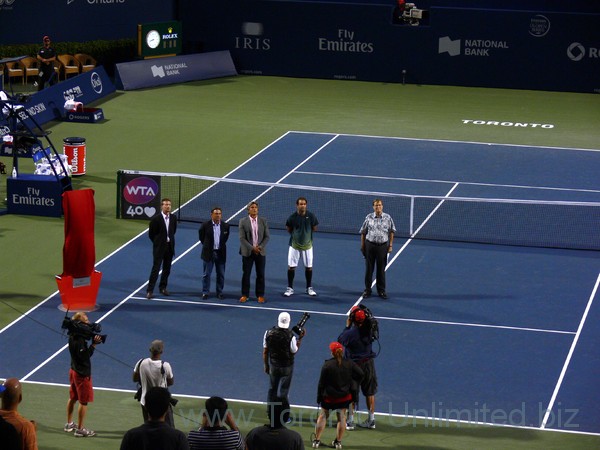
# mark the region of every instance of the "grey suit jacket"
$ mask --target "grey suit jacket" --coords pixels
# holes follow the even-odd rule
[[[239,220],[240,253],[243,256],[251,256],[253,247],[252,242],[252,229],[249,216],[247,216]],[[270,238],[270,234],[267,222],[262,216],[258,216],[258,244],[261,249],[260,253],[264,256],[266,255],[266,250],[265,248]]]

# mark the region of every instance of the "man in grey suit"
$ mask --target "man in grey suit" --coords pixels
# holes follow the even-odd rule
[[[256,269],[256,279],[255,292],[259,303],[265,303],[265,276],[266,254],[265,248],[269,240],[270,236],[268,225],[266,219],[258,216],[259,206],[257,202],[253,201],[248,204],[248,216],[240,219],[239,224],[240,252],[242,256],[242,267],[243,271],[242,282],[242,295],[240,299],[240,303],[245,303],[248,299],[250,295],[250,280],[253,264]]]

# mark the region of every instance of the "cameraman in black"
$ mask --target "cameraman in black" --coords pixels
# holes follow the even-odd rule
[[[287,410],[285,422],[289,423],[289,401],[288,396],[293,374],[294,357],[300,347],[302,339],[306,332],[303,326],[306,319],[303,317],[301,321],[302,325],[292,328],[297,332],[298,337],[295,336],[293,331],[289,329],[290,323],[290,315],[286,312],[281,312],[278,318],[278,326],[272,328],[266,331],[263,340],[263,354],[264,370],[270,377],[270,387],[268,391],[267,403],[272,404],[279,398],[283,401],[284,411]]]
[[[366,404],[368,411],[368,419],[358,425],[364,428],[375,429],[375,419],[374,415],[375,397],[378,385],[374,362],[376,355],[372,348],[373,337],[371,331],[371,324],[364,309],[354,306],[349,314],[344,331],[339,335],[338,340],[345,348],[344,357],[353,360],[360,368],[365,373],[360,385],[361,390],[366,399]],[[350,404],[346,430],[354,430],[354,416],[355,404]],[[355,397],[358,398],[358,392]]]
[[[73,431],[75,437],[91,437],[97,435],[94,431],[84,428],[84,421],[88,403],[93,401],[93,390],[91,372],[91,356],[93,355],[96,345],[102,342],[101,335],[89,333],[90,322],[85,312],[76,312],[71,319],[74,326],[69,328],[69,350],[71,357],[71,365],[69,373],[70,389],[70,397],[67,404],[67,422],[64,428],[65,433]],[[78,422],[76,425],[72,420],[75,402],[79,402],[78,413]],[[88,347],[87,341],[89,337],[93,343]]]

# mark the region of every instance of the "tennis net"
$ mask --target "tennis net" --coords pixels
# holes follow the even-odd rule
[[[391,215],[397,228],[396,237],[520,246],[596,250],[600,250],[600,202],[545,201],[396,194],[385,192],[374,192],[212,177],[198,175],[120,170],[117,181],[119,192],[123,191],[122,175],[149,175],[160,178],[160,197],[170,197],[179,221],[200,222],[210,219],[210,211],[215,206],[222,207],[224,220],[233,225],[246,215],[246,205],[254,199],[260,204],[260,214],[267,219],[271,229],[285,229],[285,223],[290,214],[294,212],[296,199],[301,196],[308,199],[308,209],[316,215],[319,221],[319,232],[357,234],[375,198],[381,198],[385,212]]]

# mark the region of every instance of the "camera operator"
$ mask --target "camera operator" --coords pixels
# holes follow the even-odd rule
[[[92,344],[88,347],[87,340],[90,336],[79,331],[79,327],[69,328],[69,350],[71,357],[71,367],[69,372],[70,390],[70,397],[67,404],[67,422],[63,430],[69,432],[74,431],[74,436],[79,437],[90,437],[95,436],[95,432],[84,427],[84,421],[87,410],[88,403],[93,401],[93,391],[91,371],[91,356],[93,355],[96,345],[102,342],[102,337],[97,334],[91,335]],[[85,312],[76,312],[70,320],[76,325],[81,324],[91,325]],[[75,402],[79,402],[78,413],[78,422],[76,425],[72,420]]]
[[[174,384],[174,377],[172,368],[170,364],[162,359],[164,348],[164,343],[160,340],[153,340],[149,346],[150,357],[139,360],[134,367],[133,377],[133,381],[140,383],[142,389],[139,400],[141,405],[144,422],[148,422],[149,416],[145,403],[145,396],[149,389],[156,386],[166,388]],[[172,405],[169,405],[164,421],[168,425],[175,428]]]
[[[346,327],[343,332],[339,335],[338,340],[345,348],[344,357],[353,360],[360,368],[365,373],[360,385],[361,390],[366,399],[366,404],[368,411],[368,419],[358,425],[365,428],[374,429],[375,427],[374,409],[375,405],[375,395],[377,391],[377,379],[374,362],[375,354],[372,348],[373,337],[371,331],[371,325],[364,310],[355,305],[352,309],[346,322]],[[351,404],[349,410],[346,430],[354,430],[354,416],[355,404]]]
[[[279,397],[283,403],[284,410],[287,410],[285,421],[289,423],[289,401],[288,396],[293,374],[294,358],[301,344],[302,339],[306,333],[305,329],[302,326],[293,328],[299,333],[297,338],[290,328],[290,315],[286,312],[281,312],[278,318],[278,325],[266,331],[263,340],[263,354],[264,370],[270,377],[270,385],[267,399],[268,403],[273,404]],[[302,322],[306,320],[303,316]]]

